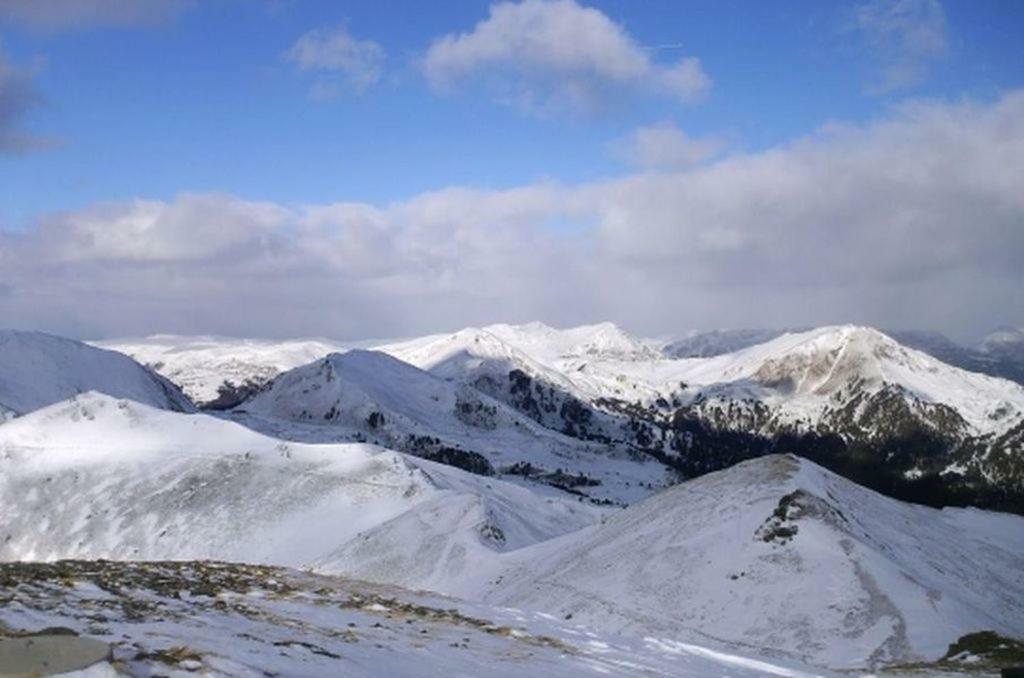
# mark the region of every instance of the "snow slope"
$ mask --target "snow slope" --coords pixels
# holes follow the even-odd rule
[[[44,407],[87,391],[98,391],[119,398],[127,398],[159,408],[182,411],[191,411],[192,405],[173,384],[120,353],[100,349],[75,341],[37,332],[0,330],[0,421]]]
[[[4,515],[0,560],[50,560],[60,558],[165,559],[220,559],[304,567],[322,558],[362,532],[406,513],[455,505],[463,518],[441,537],[454,548],[479,543],[480,555],[525,545],[590,524],[601,510],[578,502],[538,496],[521,487],[366,445],[316,446],[282,442],[208,415],[172,413],[90,392],[0,426],[0,515]]]
[[[202,336],[155,335],[137,339],[121,339],[93,342],[97,346],[124,353],[149,366],[175,383],[197,404],[206,404],[218,399],[218,389],[226,382],[239,386],[249,383],[265,384],[278,374],[298,366],[306,364],[334,352],[345,350],[346,346],[329,340],[301,340],[279,341]]]
[[[466,384],[441,378],[379,351],[354,350],[325,358],[282,374],[266,389],[245,402],[233,416],[247,425],[285,439],[324,441],[363,438],[397,450],[430,456],[448,446],[483,456],[496,472],[522,461],[551,472],[569,468],[573,474],[584,473],[602,484],[585,488],[590,496],[628,502],[647,495],[647,485],[664,485],[664,470],[650,460],[638,460],[596,443],[588,443],[557,433]]]
[[[669,635],[684,641],[729,648],[760,648],[814,664],[842,668],[941,658],[951,642],[970,631],[993,630],[1010,637],[1024,637],[1024,517],[966,509],[934,509],[888,499],[796,457],[769,455],[671,488],[581,531],[507,555],[510,564],[482,595],[492,603],[522,606],[573,619],[600,630]]]

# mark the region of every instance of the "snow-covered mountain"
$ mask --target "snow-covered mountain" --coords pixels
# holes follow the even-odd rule
[[[867,412],[850,404],[862,405],[873,396],[896,389],[917,407],[922,417],[931,417],[941,407],[966,433],[975,435],[1002,432],[1020,422],[1024,415],[1024,387],[1002,380],[964,371],[945,364],[921,352],[909,349],[879,331],[864,327],[842,326],[822,328],[802,333],[788,333],[774,340],[731,354],[707,361],[678,373],[691,383],[703,386],[734,385],[748,393],[756,393],[764,404],[778,408],[774,418],[780,426],[813,427],[822,423],[829,424],[839,416],[838,410],[849,411],[850,421],[869,427],[871,423],[862,419]],[[721,388],[713,395],[722,397]]]
[[[467,330],[429,341],[381,347],[394,355],[454,381],[482,390],[548,427],[585,440],[596,440],[654,456],[688,476],[722,468],[743,459],[773,452],[797,451],[883,490],[917,501],[937,503],[976,503],[1024,511],[1024,461],[1020,441],[1024,436],[1024,388],[1017,384],[956,368],[868,327],[840,326],[786,333],[742,349],[705,358],[671,358],[634,351],[586,354],[569,349],[563,333],[537,324]]]
[[[187,411],[193,406],[175,385],[120,353],[97,348],[75,341],[37,332],[0,330],[0,421],[50,405],[87,391],[96,391],[165,409]]]
[[[617,492],[585,490],[593,496],[627,502],[643,496],[640,487],[663,485],[664,471],[635,470],[636,462],[623,462],[611,472],[593,463],[595,457],[624,460],[653,459],[686,477],[725,467],[742,459],[774,452],[798,452],[880,490],[919,502],[973,504],[1024,511],[1024,400],[1021,387],[977,372],[999,372],[1006,364],[985,353],[956,350],[954,343],[926,333],[901,333],[902,341],[867,327],[841,326],[780,334],[769,330],[695,334],[690,345],[665,346],[632,336],[609,323],[559,330],[536,322],[523,325],[496,325],[374,346],[452,385],[449,394],[437,401],[404,404],[389,418],[370,396],[362,405],[350,401],[331,412],[332,401],[318,411],[316,388],[291,388],[270,411],[257,382],[300,358],[331,348],[318,343],[292,353],[287,343],[256,343],[268,367],[245,388],[226,391],[222,406],[253,397],[238,409],[250,412],[248,424],[272,434],[304,440],[368,440],[485,470],[480,454],[493,468],[532,464],[531,473],[557,479],[581,473],[607,484],[621,475]],[[230,379],[231,354],[238,352],[250,375],[255,361],[246,342],[210,342],[211,361],[198,361],[204,342],[190,341],[177,350],[169,338],[164,354],[189,356],[188,361],[209,387]],[[359,376],[364,392],[371,382],[403,377],[396,370]],[[490,429],[487,414],[496,404],[501,423]],[[930,352],[973,369],[961,370],[931,356]],[[424,393],[443,387],[423,380]],[[515,445],[505,432],[511,422]],[[384,418],[368,419],[378,409]]]
[[[428,524],[436,512],[453,518],[441,533],[428,535],[435,561],[422,564],[454,571],[453,553],[458,553],[465,568],[488,553],[517,548],[583,527],[600,517],[602,509],[566,497],[542,496],[521,487],[369,445],[306,445],[269,438],[231,422],[207,415],[170,412],[96,393],[87,393],[0,425],[0,515],[4,515],[0,560],[49,560],[61,558],[160,559],[215,559],[305,567],[325,558],[359,534],[404,515]],[[416,538],[402,547],[423,551]]]
[[[978,372],[1024,384],[1024,341],[1024,334],[1019,330],[1010,328],[990,334],[979,348],[962,345],[937,332],[913,330],[883,330],[886,334],[905,346],[921,351],[948,364],[973,372]],[[767,342],[783,334],[787,330],[765,329],[742,329],[732,330],[693,331],[679,338],[665,342],[661,347],[662,354],[671,358],[687,358],[712,357],[736,351]],[[796,333],[808,330],[788,330]]]
[[[380,351],[356,350],[335,354],[279,375],[269,386],[245,402],[231,416],[246,425],[284,439],[313,441],[365,440],[486,475],[500,473],[523,476],[600,499],[622,502],[635,500],[665,482],[665,471],[655,462],[597,442],[582,441],[551,430],[472,386],[438,377]]]
[[[121,352],[150,367],[175,383],[198,405],[218,409],[231,407],[284,371],[306,364],[334,352],[346,349],[344,345],[327,340],[302,340],[280,341],[203,336],[154,335],[137,339],[121,339],[93,342],[97,346]]]
[[[47,561],[60,558],[131,560],[228,560],[298,567],[386,584],[442,592],[479,603],[448,602],[442,609],[476,607],[480,615],[511,615],[531,637],[546,632],[567,642],[608,642],[608,653],[635,646],[641,665],[686,675],[682,665],[644,661],[699,656],[737,669],[790,675],[791,662],[846,668],[941,658],[950,643],[975,630],[1013,637],[1024,635],[1024,518],[976,510],[930,509],[887,499],[795,457],[770,456],[675,486],[625,509],[605,509],[367,445],[303,445],[269,438],[218,417],[169,412],[91,392],[0,425],[0,514],[5,516],[0,560]],[[175,577],[200,577],[204,586],[160,604],[204,628],[209,615],[242,610],[232,588],[222,599],[216,589],[254,577],[252,567],[184,564],[162,574],[136,564],[118,569],[122,589],[155,587],[158,596],[194,587],[186,580],[176,589]],[[310,623],[320,615],[299,602],[329,595],[331,582],[275,588],[299,574],[258,572],[263,590],[251,604],[299,610]],[[62,578],[110,576],[110,565],[54,565]],[[33,618],[73,618],[81,603],[71,597],[60,608],[44,607]],[[395,593],[370,599],[374,611],[413,610]],[[197,595],[212,597],[195,618],[183,607],[198,605]],[[326,648],[317,632],[301,639]],[[173,631],[196,643],[196,635],[176,626]],[[203,644],[204,654],[217,655],[217,648]],[[41,591],[25,601],[48,599]]]
[[[757,647],[819,665],[837,668],[932,660],[942,656],[952,642],[973,631],[989,630],[1011,637],[1024,637],[1024,517],[973,510],[935,509],[901,503],[858,486],[814,464],[791,456],[767,456],[679,485],[616,514],[594,526],[505,556],[506,566],[483,597],[493,603],[521,606],[576,620],[598,630],[670,634],[679,640],[728,647]]]

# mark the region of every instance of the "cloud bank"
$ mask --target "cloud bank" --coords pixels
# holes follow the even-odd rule
[[[1024,320],[1024,191],[1024,91],[1013,91],[992,102],[918,103],[896,108],[889,117],[865,126],[836,125],[762,153],[730,156],[686,170],[650,172],[582,185],[538,184],[499,190],[453,187],[382,206],[353,202],[298,206],[279,205],[216,194],[184,194],[169,202],[134,200],[42,217],[32,232],[0,235],[0,313],[8,324],[93,336],[173,331],[258,335],[384,336],[426,332],[497,321],[539,319],[559,325],[610,319],[642,333],[665,333],[693,327],[786,326],[853,321],[892,327],[940,328],[961,335],[977,335],[997,324]]]

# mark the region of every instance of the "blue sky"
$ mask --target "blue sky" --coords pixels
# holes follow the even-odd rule
[[[182,11],[176,19],[160,26],[43,30],[15,22],[2,27],[3,43],[13,63],[38,65],[37,88],[44,100],[24,121],[33,131],[60,139],[59,149],[0,159],[3,224],[16,229],[38,213],[135,196],[169,199],[180,191],[217,191],[287,203],[361,200],[379,204],[449,185],[506,187],[545,179],[573,183],[620,174],[628,168],[608,150],[609,142],[646,123],[672,121],[692,136],[723,134],[734,147],[756,150],[798,137],[831,120],[855,122],[883,113],[887,106],[906,97],[988,97],[1021,83],[1024,67],[1019,40],[1024,33],[1024,9],[1018,3],[991,1],[946,2],[948,55],[930,65],[927,80],[878,96],[863,92],[878,65],[869,40],[850,26],[856,5],[814,2],[590,2],[636,39],[661,62],[693,54],[714,82],[705,100],[694,106],[660,99],[629,101],[614,110],[578,115],[527,115],[466,90],[438,96],[418,73],[418,62],[433,40],[447,33],[468,31],[488,14],[488,2],[238,2],[215,0]],[[281,55],[307,30],[343,25],[355,37],[379,43],[388,54],[382,80],[361,92],[343,89],[332,100],[318,101],[307,95],[312,77],[293,68]]]
[[[419,233],[443,220],[423,208],[445,190],[447,226],[431,237],[467,243],[459,218],[516,238],[576,235],[573,253],[608,247],[617,227],[641,231],[651,221],[715,250],[755,247],[759,227],[746,215],[728,223],[715,221],[732,208],[731,190],[744,190],[751,206],[779,194],[766,170],[764,182],[742,189],[753,169],[837,151],[836,130],[847,130],[881,155],[892,134],[927,151],[926,131],[950,139],[942,121],[953,115],[974,116],[955,129],[968,140],[976,122],[1003,146],[1007,127],[993,127],[996,114],[1012,116],[1015,92],[1024,85],[1024,4],[1007,0],[870,0],[842,3],[628,1],[491,3],[472,0],[361,2],[222,0],[0,0],[0,231],[20,236],[6,246],[11,252],[44,238],[64,239],[80,263],[83,243],[127,227],[127,237],[152,240],[141,264],[137,252],[95,254],[108,263],[122,261],[128,286],[144,275],[166,274],[178,240],[218,231],[226,208],[242,223],[277,218],[281,223],[259,232],[261,257],[294,256],[298,235],[313,229],[310,211],[338,203],[357,203],[361,226],[351,224],[351,211],[317,222],[348,255],[383,241],[394,251],[398,223]],[[860,279],[842,294],[854,301],[821,300],[822,312],[804,298],[777,318],[719,314],[704,302],[677,310],[683,319],[654,321],[658,309],[623,311],[611,292],[566,311],[495,289],[493,297],[410,321],[370,326],[364,334],[429,328],[428,317],[449,324],[542,317],[559,322],[621,317],[645,329],[854,320],[882,323],[901,317],[888,295]],[[228,323],[215,303],[198,315],[172,315],[140,301],[137,321],[74,320],[60,304],[36,316],[27,297],[18,303],[20,323],[81,333],[175,330],[269,331],[241,317]],[[718,205],[685,205],[673,214],[641,215],[620,200],[639,185],[664,185],[669,198],[725,175]],[[963,334],[976,323],[1023,321],[1019,302],[1006,307],[1014,280],[990,281],[1002,307],[968,313],[937,310],[918,323]],[[438,285],[464,281],[466,262],[417,260],[410,252],[402,263],[433,271]],[[376,272],[358,280],[329,278],[342,298],[355,298],[390,278]],[[861,217],[838,209],[816,217],[816,235],[831,227],[858,232]],[[284,333],[350,334],[355,331],[298,317]],[[987,217],[1004,237],[1017,238],[1018,214]],[[668,283],[713,286],[726,267]],[[963,265],[946,261],[942,286],[962,285]],[[17,279],[9,264],[4,276],[9,299],[32,285]],[[626,271],[645,285],[658,277],[649,261]],[[188,265],[209,264],[225,252],[188,253]],[[30,275],[72,271],[62,259]],[[593,192],[605,212],[575,203]],[[941,270],[894,260],[893,270]],[[927,189],[949,195],[949,187],[927,176]],[[1015,241],[990,243],[993,254],[1017,247]],[[923,218],[916,202],[901,223]],[[766,287],[784,292],[793,281],[772,281]],[[401,303],[422,303],[405,287]],[[898,294],[939,294],[928,286]],[[993,180],[962,178],[963,188]],[[907,106],[927,107],[926,122]],[[813,287],[815,273],[795,281]],[[684,218],[699,207],[700,223]],[[508,208],[523,191],[531,198]],[[706,292],[724,295],[732,283]],[[893,285],[910,283],[892,272]],[[303,39],[311,51],[297,57]]]

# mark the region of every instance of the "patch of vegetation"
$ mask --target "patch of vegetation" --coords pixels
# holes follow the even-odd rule
[[[252,590],[263,590],[279,595],[293,593],[294,587],[274,575],[275,569],[268,566],[222,563],[210,561],[163,561],[143,562],[128,564],[104,560],[65,560],[52,562],[20,562],[0,563],[0,589],[24,584],[31,585],[56,584],[69,587],[80,581],[88,582],[112,594],[118,594],[126,590],[148,590],[162,597],[178,599],[182,594],[212,596],[225,592],[246,593]],[[144,601],[132,600],[125,602],[132,608],[124,610],[126,616],[150,612],[141,608],[152,604]]]
[[[443,609],[429,607],[376,594],[365,595],[353,594],[340,605],[344,608],[354,608],[362,610],[387,610],[383,614],[390,618],[395,617],[415,617],[424,621],[441,622],[474,628],[490,635],[508,637],[532,645],[551,647],[568,654],[575,653],[575,649],[557,639],[542,635],[533,635],[518,629],[495,624],[487,620],[465,615],[455,608]]]
[[[301,647],[315,654],[335,659],[342,659],[341,655],[335,653],[315,644],[303,641],[295,640],[287,640],[285,641],[276,641],[272,644],[277,647],[289,647],[294,646]]]
[[[1002,636],[992,631],[982,631],[964,635],[950,645],[945,655],[936,662],[901,664],[886,668],[899,673],[928,676],[941,672],[968,675],[994,675],[998,673],[1009,678],[1024,674],[1024,641]]]
[[[446,445],[439,438],[410,434],[407,439],[406,444],[402,449],[411,454],[432,461],[456,467],[471,473],[486,476],[491,476],[495,475],[495,470],[487,458],[478,453]]]
[[[183,646],[174,646],[168,649],[146,650],[140,651],[135,654],[133,658],[134,661],[153,661],[165,664],[171,666],[176,666],[181,663],[186,662],[202,662],[202,656],[193,650]]]
[[[992,631],[983,631],[964,635],[949,647],[942,661],[955,661],[966,656],[978,657],[990,664],[996,664],[1000,666],[1024,666],[1024,642],[1002,636]]]
[[[218,386],[217,390],[218,394],[216,398],[201,405],[201,409],[205,410],[218,411],[231,409],[243,403],[267,387],[269,381],[254,379],[248,379],[240,384],[236,384],[228,379]]]

